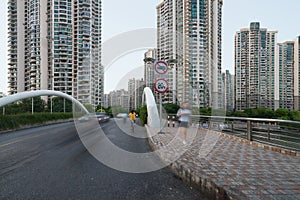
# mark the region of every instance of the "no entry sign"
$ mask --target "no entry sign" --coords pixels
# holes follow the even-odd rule
[[[164,93],[168,91],[168,84],[167,80],[163,79],[157,79],[154,84],[154,89],[159,93]]]

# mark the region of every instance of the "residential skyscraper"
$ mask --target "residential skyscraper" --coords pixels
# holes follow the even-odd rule
[[[276,89],[279,93],[278,92],[279,96],[275,99],[277,100],[276,107],[285,108],[292,110],[294,109],[294,42],[290,41],[291,42],[286,42],[278,44],[278,75],[279,81],[277,86]]]
[[[295,76],[294,81],[294,90],[295,88],[294,95],[294,105],[295,105],[294,109],[296,110],[300,110],[300,75],[300,36],[297,36],[297,37],[294,42],[295,42],[294,50],[295,48],[294,55],[294,61],[295,65],[294,76]]]
[[[129,106],[130,109],[132,109],[136,110],[138,107],[138,106],[142,104],[142,99],[143,91],[145,87],[145,83],[143,79],[139,79],[131,78],[133,79],[129,79],[128,84],[128,91],[130,99]]]
[[[249,28],[244,28],[237,32],[235,36],[235,87],[236,85],[235,94],[236,110],[243,110],[249,108],[267,107],[273,109],[275,108],[275,80],[276,58],[277,31],[269,31],[265,28],[260,28],[260,22],[252,22]]]
[[[155,80],[154,79],[154,64],[157,59],[157,49],[149,49],[144,55],[144,76],[145,86],[151,88],[153,92],[153,85]]]
[[[9,38],[8,85],[9,95],[18,92],[44,89],[60,91],[73,96],[83,103],[89,103],[94,105],[101,104],[103,97],[103,68],[101,65],[101,0],[91,0],[87,1],[75,0],[8,0],[8,32]]]
[[[299,89],[300,85],[299,80],[300,80],[299,67],[300,67],[299,62],[299,36],[295,41],[289,41],[282,43],[278,43],[278,49],[276,57],[276,62],[278,66],[276,73],[277,80],[275,81],[276,85],[276,108],[285,108],[289,110],[299,110]]]
[[[109,101],[110,99],[109,106],[111,107],[115,106],[119,106],[125,109],[127,110],[125,111],[129,111],[130,107],[129,106],[129,95],[128,91],[127,91],[123,89],[119,90],[113,91],[109,93]]]
[[[158,34],[157,49],[157,59],[167,61],[173,70],[169,70],[169,91],[164,99],[165,102],[169,102],[178,103],[189,100],[194,107],[211,107],[218,108],[222,107],[220,102],[221,94],[221,52],[222,10],[223,0],[165,0],[157,6],[157,20]]]
[[[159,100],[159,96],[157,92],[154,89],[155,76],[154,69],[154,65],[157,60],[157,49],[149,49],[144,55],[144,75],[145,87],[149,87],[152,91],[154,95],[155,100],[158,102]],[[172,88],[169,88],[169,90],[172,90]],[[164,95],[162,96],[167,96],[168,98],[168,95]]]
[[[223,104],[225,109],[228,111],[233,111],[235,107],[235,102],[234,93],[235,89],[234,84],[234,79],[235,81],[234,75],[230,74],[229,70],[225,70],[227,71],[224,73],[222,73],[222,86],[223,96],[222,100],[223,100],[222,104]]]

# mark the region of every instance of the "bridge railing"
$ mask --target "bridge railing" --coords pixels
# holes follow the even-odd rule
[[[218,131],[246,139],[250,141],[255,141],[261,143],[296,151],[300,151],[300,122],[287,120],[252,118],[229,117],[223,116],[214,116],[192,115],[191,119],[191,123],[195,125],[200,127]]]

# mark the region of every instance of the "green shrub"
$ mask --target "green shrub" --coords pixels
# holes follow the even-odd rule
[[[0,131],[6,130],[15,129],[19,128],[23,126],[41,124],[51,121],[55,121],[65,119],[69,119],[73,117],[73,113],[51,113],[53,114],[47,113],[34,113],[33,115],[28,113],[23,113],[25,114],[9,115],[4,115],[0,116]]]

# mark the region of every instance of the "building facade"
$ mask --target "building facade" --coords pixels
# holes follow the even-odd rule
[[[10,95],[18,92],[36,90],[54,90],[63,92],[71,95],[83,103],[87,103],[95,105],[102,103],[103,95],[103,68],[101,65],[101,1],[97,0],[84,1],[76,0],[8,0],[8,43],[9,47],[8,74],[8,90]]]
[[[235,87],[236,85],[235,94],[235,105],[237,110],[243,110],[249,108],[267,107],[275,110],[275,72],[277,63],[275,58],[276,56],[277,31],[269,31],[264,28],[260,28],[260,23],[256,22],[252,22],[249,28],[242,29],[236,33],[235,38]]]
[[[276,88],[277,93],[276,94],[276,100],[277,108],[284,108],[290,110],[299,110],[299,90],[300,84],[299,79],[300,81],[299,66],[300,68],[299,61],[299,36],[295,41],[287,41],[283,43],[278,43],[277,46],[278,52],[277,50],[276,62],[278,65],[277,73]]]
[[[139,79],[131,78],[133,79],[129,79],[128,84],[128,91],[130,99],[129,102],[129,106],[130,110],[135,110],[139,107],[138,106],[142,105],[143,91],[145,87],[145,82],[143,79]]]
[[[276,107],[290,109],[288,110],[293,110],[294,108],[294,54],[294,42],[290,41],[292,42],[286,42],[279,44],[278,45],[278,84],[276,88],[278,92],[278,97],[276,97]]]
[[[224,109],[227,111],[234,111],[235,107],[235,100],[234,93],[235,89],[234,80],[235,80],[234,75],[230,74],[229,70],[225,70],[227,71],[224,73],[222,73],[222,89],[223,93],[222,104],[224,105]]]
[[[144,55],[144,75],[145,87],[147,87],[151,88],[154,93],[153,87],[154,81],[155,81],[154,74],[154,64],[157,59],[157,49],[149,49]]]
[[[300,90],[300,36],[297,36],[297,37],[294,42],[294,50],[295,48],[294,55],[294,62],[295,66],[294,73],[294,106],[295,104],[294,110],[300,110]]]
[[[129,108],[129,103],[130,97],[128,91],[127,91],[123,89],[119,90],[113,91],[109,93],[109,107],[117,107],[119,106],[129,112],[130,106]]]
[[[169,76],[168,80],[170,89],[164,98],[164,102],[169,102],[178,103],[189,100],[193,107],[211,107],[218,108],[222,107],[220,99],[221,97],[221,80],[222,82],[221,72],[222,14],[222,10],[223,0],[181,0],[177,1],[169,0],[165,0],[157,6],[157,25],[158,29],[157,54],[157,59],[166,61],[170,64]]]

